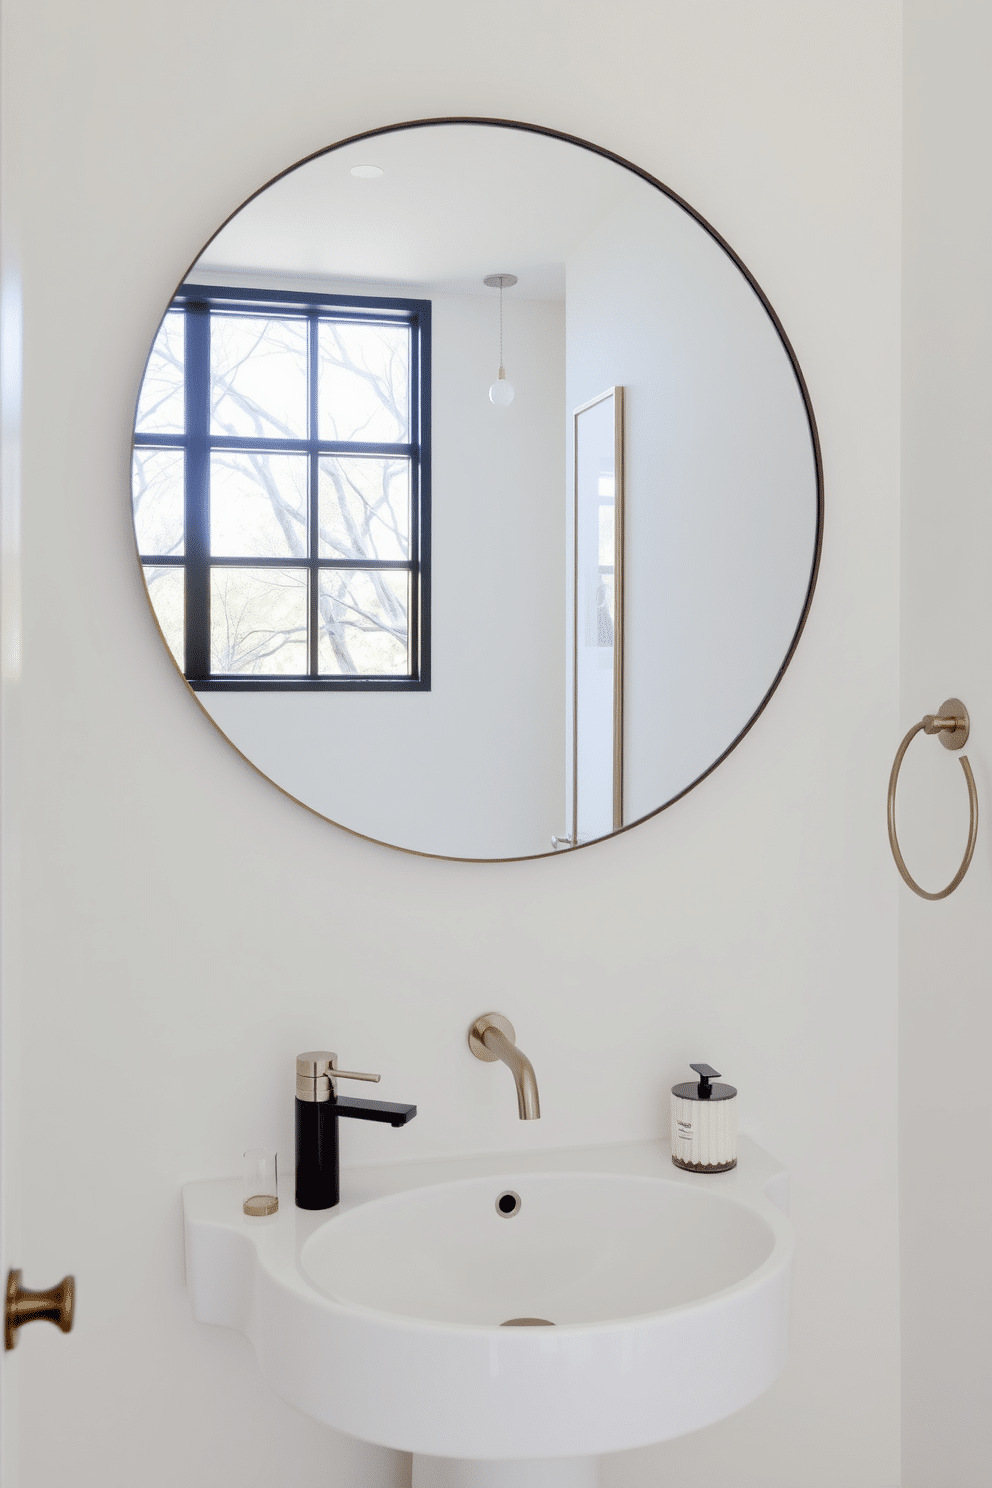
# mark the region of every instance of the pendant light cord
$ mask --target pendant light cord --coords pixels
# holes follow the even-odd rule
[[[495,273],[485,277],[483,282],[487,289],[497,289],[499,293],[499,367],[497,381],[493,383],[489,391],[491,401],[501,407],[505,407],[513,401],[514,391],[511,384],[507,382],[504,364],[504,345],[503,304],[504,290],[518,283],[516,275],[508,273],[503,274]]]
[[[503,355],[503,277],[501,274],[499,288],[499,320],[500,342],[500,358],[499,362],[500,374],[504,372]]]

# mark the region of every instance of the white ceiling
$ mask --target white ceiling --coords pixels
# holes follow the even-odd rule
[[[423,290],[492,295],[480,282],[488,273],[507,272],[518,275],[515,298],[564,299],[565,260],[572,248],[630,192],[652,189],[630,172],[592,152],[556,139],[514,129],[475,125],[447,125],[407,129],[336,149],[290,172],[243,208],[211,242],[196,265],[196,278],[232,272],[408,285]],[[385,174],[375,179],[353,178],[350,167],[362,163],[380,166]]]

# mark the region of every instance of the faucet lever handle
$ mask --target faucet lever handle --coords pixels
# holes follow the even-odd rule
[[[343,1078],[378,1083],[381,1079],[381,1075],[372,1073],[348,1072],[332,1068],[328,1072],[331,1079],[338,1079]]]

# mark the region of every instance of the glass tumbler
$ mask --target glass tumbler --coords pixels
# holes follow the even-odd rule
[[[243,1169],[244,1184],[243,1191],[243,1213],[251,1217],[262,1217],[274,1214],[278,1211],[277,1177],[277,1155],[274,1150],[266,1148],[253,1148],[245,1151]]]

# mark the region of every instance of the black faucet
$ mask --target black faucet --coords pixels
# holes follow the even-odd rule
[[[336,1067],[336,1054],[325,1051],[310,1051],[297,1057],[295,1116],[296,1140],[296,1172],[295,1201],[297,1206],[310,1211],[332,1208],[339,1203],[339,1117],[346,1117],[387,1123],[395,1127],[407,1124],[417,1113],[417,1106],[380,1101],[337,1097],[335,1080],[345,1078],[379,1082],[379,1075],[339,1071]]]

